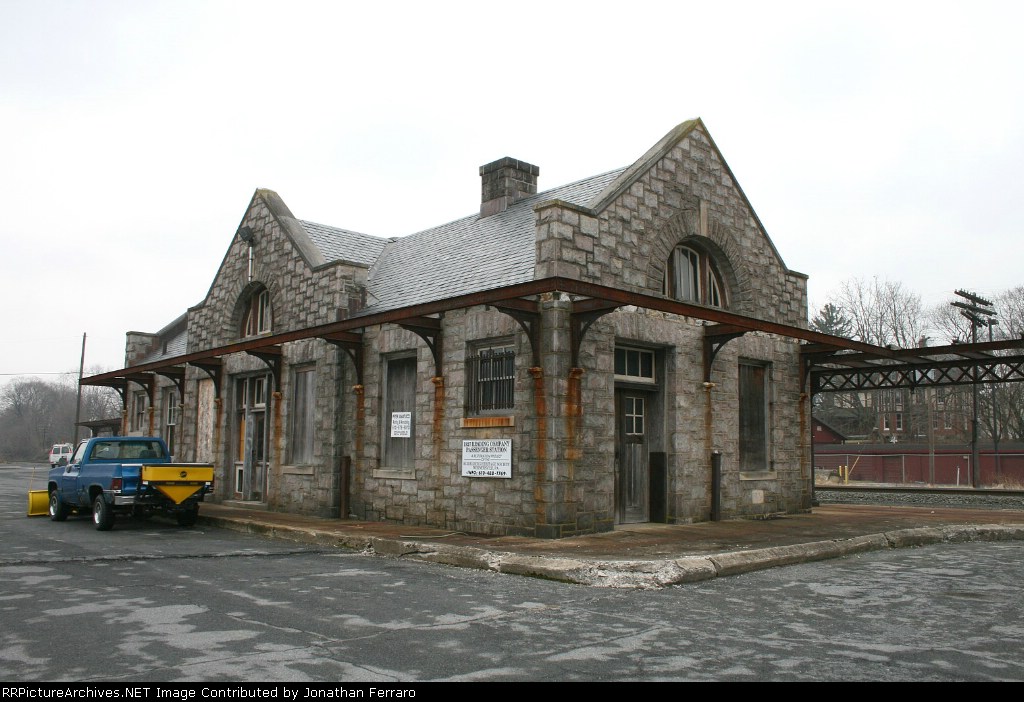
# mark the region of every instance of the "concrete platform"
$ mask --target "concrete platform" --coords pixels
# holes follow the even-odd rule
[[[342,519],[328,519],[265,511],[226,504],[204,503],[200,510],[200,524],[323,546],[351,549],[372,555],[412,559],[599,587],[650,589],[726,576],[767,568],[838,557],[874,550],[911,547],[946,542],[1024,540],[1024,511],[887,506],[823,505],[804,513],[761,520],[732,520],[684,525],[646,524],[624,525],[602,534],[552,540],[521,537],[491,537],[437,529]]]

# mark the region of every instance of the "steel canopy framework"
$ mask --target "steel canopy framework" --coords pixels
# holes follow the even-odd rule
[[[436,369],[441,369],[442,331],[440,318],[449,311],[485,304],[513,317],[522,327],[531,341],[534,364],[539,366],[540,302],[543,297],[566,294],[572,302],[572,364],[577,366],[581,342],[593,321],[623,305],[654,310],[701,320],[704,325],[704,378],[709,381],[715,355],[729,341],[750,332],[773,334],[801,342],[801,361],[806,393],[861,391],[875,389],[1024,381],[1024,339],[908,349],[888,348],[734,313],[722,309],[560,277],[547,278],[350,318],[303,329],[288,331],[145,363],[83,378],[81,384],[114,387],[126,402],[126,384],[133,381],[153,393],[155,374],[171,378],[181,392],[185,367],[190,364],[206,372],[215,382],[215,394],[220,395],[222,357],[242,352],[261,358],[273,374],[276,387],[280,387],[282,344],[316,337],[346,350],[355,366],[360,383],[362,372],[362,328],[392,323],[414,331],[424,339],[434,355]]]

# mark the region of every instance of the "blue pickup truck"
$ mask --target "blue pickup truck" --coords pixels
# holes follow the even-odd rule
[[[48,477],[49,517],[54,521],[65,521],[70,515],[91,513],[97,530],[111,530],[116,515],[121,514],[144,518],[158,512],[174,518],[183,527],[191,527],[197,522],[199,505],[213,487],[213,464],[174,463],[163,440],[157,437],[119,437],[95,437],[81,442],[66,466],[59,466],[51,470]]]

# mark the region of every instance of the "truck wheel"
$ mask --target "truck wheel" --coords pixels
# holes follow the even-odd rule
[[[187,528],[194,526],[197,523],[199,508],[194,508],[177,513],[176,519],[179,526]]]
[[[102,531],[112,530],[114,521],[114,514],[112,508],[104,498],[102,493],[95,498],[93,505],[93,520],[97,530]]]
[[[58,492],[55,490],[50,492],[49,501],[49,515],[51,520],[59,522],[64,521],[68,518],[70,512],[69,507],[60,500]]]

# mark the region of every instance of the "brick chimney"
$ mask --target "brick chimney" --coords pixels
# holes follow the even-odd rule
[[[530,195],[536,194],[539,167],[508,157],[506,157],[480,167],[480,173],[482,180],[482,197],[480,211],[480,217],[486,217],[504,211],[510,205]]]

